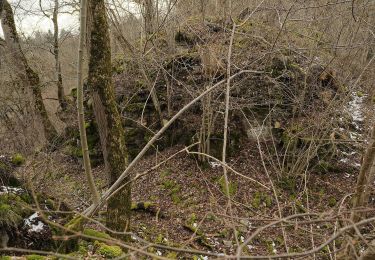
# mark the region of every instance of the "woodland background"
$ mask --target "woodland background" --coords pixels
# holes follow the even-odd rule
[[[281,0],[141,0],[137,1],[113,0],[64,1],[52,0],[9,2],[0,0],[0,14],[3,36],[0,40],[0,179],[0,229],[2,258],[31,259],[57,258],[174,259],[374,259],[374,219],[375,133],[374,116],[375,2],[368,0],[301,1]],[[21,21],[41,16],[53,26],[48,30],[43,27],[33,31]]]

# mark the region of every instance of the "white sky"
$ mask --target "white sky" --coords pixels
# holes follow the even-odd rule
[[[40,11],[39,0],[9,0],[13,8],[17,30],[19,34],[23,33],[25,35],[29,36],[33,35],[37,31],[46,32],[49,30],[53,31],[53,24],[51,20],[43,15]],[[77,30],[79,25],[78,14],[71,15],[62,13],[58,15],[59,29],[72,30]],[[49,4],[51,0],[42,0],[43,8],[49,11]],[[0,25],[0,36],[3,37],[3,32]],[[47,15],[51,12],[46,11]]]
[[[23,33],[25,35],[30,36],[37,31],[46,32],[49,30],[53,31],[53,24],[51,20],[47,18],[41,13],[39,5],[39,0],[9,0],[13,8],[15,15],[15,20],[17,28],[19,34]],[[58,17],[59,27],[60,30],[63,29],[70,31],[78,31],[79,25],[78,12],[73,15],[64,13],[60,13]],[[53,0],[42,0],[42,5],[45,10],[52,10]],[[125,3],[127,10],[135,10],[136,8],[134,3]],[[3,36],[3,33],[0,25],[0,36]],[[52,13],[47,11],[46,11],[46,13]]]

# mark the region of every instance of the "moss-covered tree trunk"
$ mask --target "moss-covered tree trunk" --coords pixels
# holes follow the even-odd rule
[[[31,87],[33,95],[36,111],[40,114],[42,123],[45,131],[46,138],[50,140],[56,137],[57,133],[54,127],[49,119],[42,97],[40,85],[40,80],[38,74],[30,67],[24,54],[21,47],[18,35],[15,24],[13,12],[10,4],[5,0],[0,0],[0,13],[1,23],[4,34],[5,41],[7,46],[7,53],[12,56],[12,61],[17,69],[16,73],[22,82],[24,88]]]
[[[102,148],[107,171],[109,184],[113,184],[124,170],[127,163],[127,154],[121,117],[117,108],[112,80],[111,54],[109,29],[107,20],[104,0],[90,0],[90,11],[91,21],[89,25],[90,45],[89,72],[88,83],[93,99],[95,117],[98,125]],[[130,221],[131,199],[131,187],[129,183],[119,192],[108,200],[107,217],[107,226],[113,230],[122,231],[128,231]],[[129,178],[123,181],[128,182]]]

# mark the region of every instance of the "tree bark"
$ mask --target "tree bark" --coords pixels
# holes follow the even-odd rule
[[[369,144],[364,155],[359,175],[357,181],[356,190],[354,198],[353,207],[354,211],[352,213],[351,218],[354,223],[359,222],[363,214],[355,211],[356,209],[367,206],[366,197],[368,200],[368,190],[370,187],[371,182],[369,181],[373,179],[372,174],[373,176],[375,169],[375,126],[374,124],[372,131],[371,139]]]
[[[12,59],[15,64],[14,64],[17,68],[17,75],[21,80],[24,86],[22,87],[31,87],[34,99],[34,103],[36,111],[40,114],[46,138],[50,140],[56,137],[57,135],[56,129],[54,127],[48,117],[47,111],[43,102],[40,86],[40,80],[38,74],[30,67],[24,54],[21,48],[19,39],[14,20],[13,12],[11,6],[7,0],[0,0],[1,12],[0,17],[5,39],[9,53],[13,56]]]
[[[152,0],[144,0],[143,4],[144,14],[144,21],[145,33],[147,37],[148,37],[154,33],[154,29],[155,15],[154,1]]]
[[[55,0],[54,3],[54,7],[52,19],[53,24],[54,28],[54,53],[55,63],[56,81],[58,96],[59,105],[63,111],[66,110],[67,104],[64,93],[62,77],[60,60],[59,53],[59,35],[58,18],[59,4],[59,0]]]
[[[94,103],[94,113],[98,125],[102,148],[107,171],[109,184],[112,185],[118,178],[126,167],[127,163],[127,153],[125,145],[124,131],[120,114],[117,107],[112,80],[112,71],[110,41],[109,29],[106,14],[106,10],[104,0],[90,0],[90,10],[91,18],[90,47],[89,70],[88,83]],[[118,193],[109,199],[107,206],[107,218],[106,220],[108,228],[118,231],[128,231],[130,223],[131,201],[131,187],[129,183]],[[128,182],[130,178],[128,177],[122,181]]]
[[[77,103],[78,117],[78,121],[80,136],[81,145],[83,157],[83,162],[85,173],[90,189],[92,199],[94,204],[97,204],[99,200],[99,193],[95,185],[94,179],[91,168],[91,164],[89,154],[85,124],[84,110],[83,97],[83,69],[84,53],[84,49],[86,40],[86,36],[87,6],[87,0],[81,0],[80,15],[80,24],[79,47],[78,53],[77,86]]]

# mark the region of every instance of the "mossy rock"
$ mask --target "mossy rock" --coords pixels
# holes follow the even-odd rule
[[[19,166],[20,166],[25,163],[26,160],[22,154],[18,153],[17,153],[13,155],[11,159],[11,161],[14,165]]]
[[[87,236],[98,238],[105,239],[110,239],[111,237],[111,236],[103,232],[98,231],[93,229],[87,228],[85,230],[84,228],[83,234]]]
[[[18,227],[22,222],[24,218],[31,214],[32,210],[29,208],[27,203],[20,197],[14,194],[8,193],[10,194],[4,194],[0,196],[0,225],[5,227],[14,228]]]
[[[96,253],[97,253],[106,258],[115,258],[121,256],[123,253],[122,249],[118,246],[114,246],[108,245],[104,243],[101,243],[97,241],[96,240],[95,245],[97,248]]]
[[[0,204],[0,222],[2,226],[11,227],[11,228],[15,228],[20,224],[21,224],[23,218],[20,215],[13,211],[11,206],[7,204]]]

